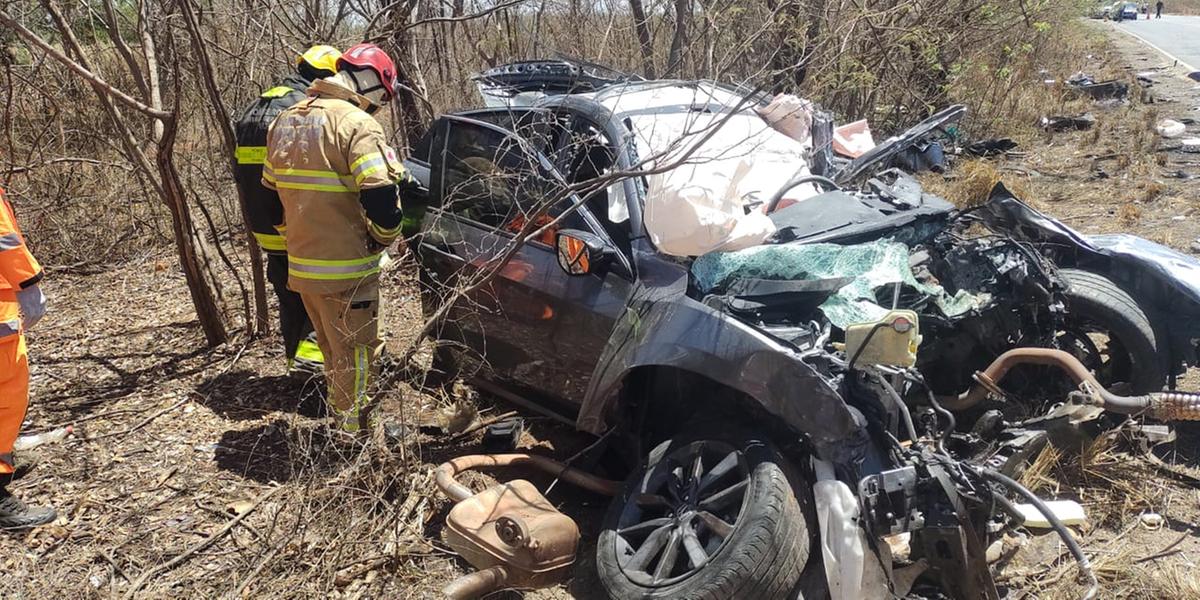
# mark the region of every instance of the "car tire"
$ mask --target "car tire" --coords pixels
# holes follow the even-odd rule
[[[1108,278],[1096,273],[1078,269],[1060,269],[1059,274],[1067,285],[1065,293],[1068,309],[1068,325],[1075,323],[1082,327],[1097,326],[1119,341],[1126,356],[1112,359],[1129,362],[1118,366],[1122,372],[1117,379],[1106,381],[1101,377],[1101,383],[1107,385],[1116,381],[1127,380],[1132,393],[1145,393],[1162,390],[1166,379],[1166,365],[1159,354],[1156,335],[1148,317],[1133,298]]]
[[[596,556],[599,579],[613,599],[669,599],[720,600],[735,598],[773,599],[794,598],[806,588],[800,582],[814,544],[815,520],[809,487],[791,473],[792,468],[769,442],[752,434],[734,432],[725,427],[726,431],[681,436],[660,445],[650,453],[645,466],[631,475],[622,493],[612,501],[599,536]],[[701,477],[689,476],[695,456],[701,456]],[[731,499],[728,490],[740,488],[740,501],[714,502],[713,498]],[[673,544],[675,560],[666,567],[667,549]],[[713,478],[730,460],[735,465]],[[719,524],[711,520],[712,515],[722,520]],[[802,490],[800,500],[793,490]],[[679,495],[672,496],[671,485]]]

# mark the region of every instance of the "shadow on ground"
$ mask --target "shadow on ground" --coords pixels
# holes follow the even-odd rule
[[[289,412],[312,418],[325,416],[325,407],[322,392],[323,384],[317,377],[303,380],[289,376],[260,376],[250,370],[238,370],[217,375],[197,386],[198,402],[206,406],[222,417],[234,420],[250,420],[259,419],[265,414],[277,411]]]

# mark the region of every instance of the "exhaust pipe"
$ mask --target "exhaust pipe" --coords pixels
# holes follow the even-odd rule
[[[999,390],[999,383],[1013,367],[1025,364],[1057,367],[1069,376],[1083,391],[1090,404],[1118,414],[1148,416],[1162,421],[1200,420],[1200,394],[1189,392],[1158,392],[1136,396],[1120,396],[1109,391],[1100,384],[1093,375],[1076,357],[1062,350],[1039,348],[1018,348],[1006,352],[996,359],[983,371],[975,374],[977,385],[962,395],[939,397],[938,402],[950,410],[962,411],[975,406],[986,398],[989,392]]]
[[[467,574],[443,587],[442,593],[451,600],[472,600],[496,591],[504,587],[508,581],[508,571],[502,566],[495,566],[486,569]]]
[[[622,483],[598,477],[544,456],[521,453],[509,453],[511,454],[473,455],[458,457],[440,465],[435,472],[436,483],[446,496],[456,501],[461,501],[475,495],[470,489],[455,480],[455,476],[464,471],[480,468],[516,466],[532,466],[575,485],[604,496],[614,496],[620,492]]]

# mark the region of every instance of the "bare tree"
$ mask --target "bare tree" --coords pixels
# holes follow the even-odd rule
[[[642,0],[629,0],[630,8],[632,13],[634,26],[640,47],[643,71],[647,78],[655,78],[656,74],[653,56],[653,42],[644,6]]]
[[[667,60],[667,65],[664,71],[664,76],[670,76],[683,70],[683,51],[685,46],[689,41],[688,27],[691,15],[691,0],[674,0],[675,23],[674,32]]]
[[[228,338],[227,327],[215,295],[213,284],[206,276],[208,258],[196,241],[196,230],[193,224],[184,189],[174,162],[174,147],[178,126],[177,116],[179,97],[177,93],[173,111],[164,111],[157,76],[152,75],[143,80],[149,103],[142,102],[110,84],[99,76],[58,6],[52,0],[43,0],[43,6],[51,17],[68,51],[76,56],[74,60],[57,49],[6,12],[0,9],[0,22],[12,29],[28,43],[40,49],[89,84],[117,131],[123,150],[170,211],[177,251],[200,324],[210,346],[224,343]],[[153,165],[134,134],[130,122],[117,103],[153,119],[155,123],[155,148]],[[143,47],[147,73],[156,74],[159,67],[154,43]],[[148,9],[144,4],[139,19],[148,31],[143,39],[153,42],[145,22]],[[180,85],[177,75],[175,85]]]

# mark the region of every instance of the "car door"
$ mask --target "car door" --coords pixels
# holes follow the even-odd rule
[[[567,404],[563,408],[572,409],[582,401],[590,375],[629,294],[631,274],[627,257],[623,256],[606,271],[583,277],[568,276],[558,265],[553,233],[559,228],[583,229],[603,236],[603,231],[586,209],[574,212],[526,243],[518,244],[518,232],[533,218],[535,227],[545,225],[578,201],[576,197],[562,197],[565,184],[541,151],[554,143],[544,127],[520,134],[476,119],[448,116],[437,122],[430,162],[430,207],[419,238],[418,255],[442,300],[455,299],[440,332],[442,338],[459,342],[466,365],[475,369],[466,373]],[[562,199],[543,214],[541,208],[555,198]]]

